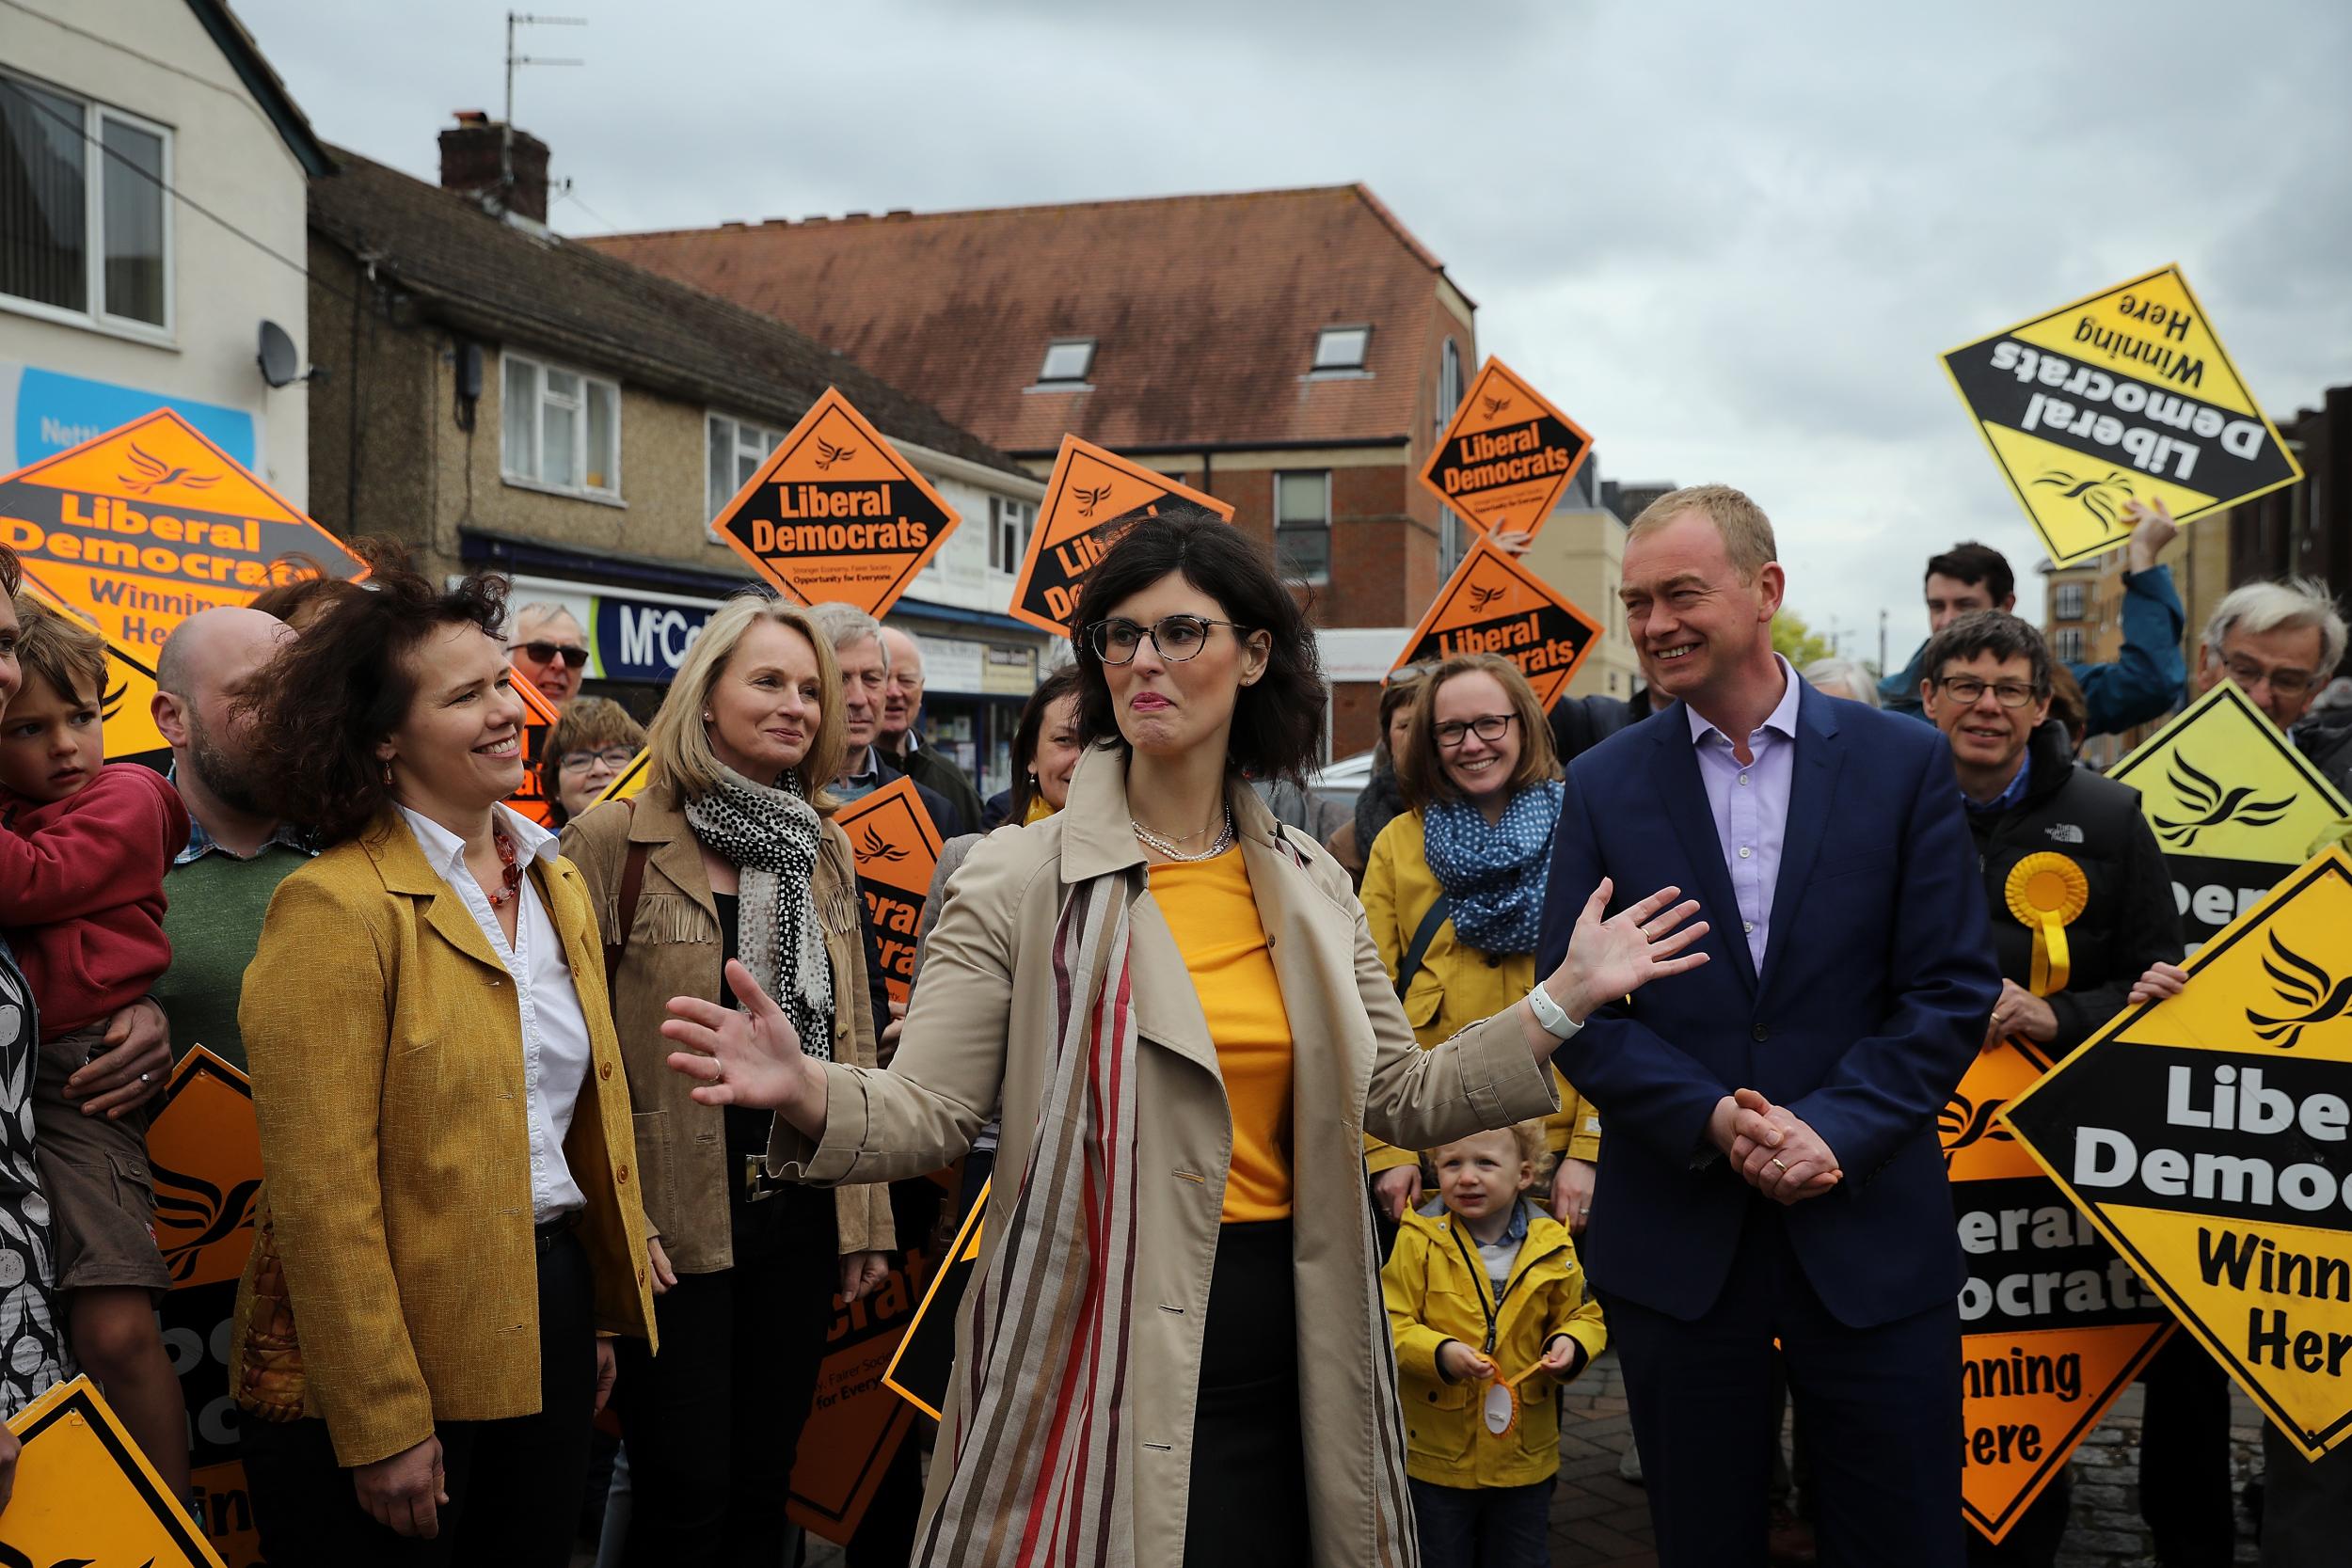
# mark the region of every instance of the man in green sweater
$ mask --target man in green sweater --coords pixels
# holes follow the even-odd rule
[[[173,947],[170,967],[151,993],[167,1014],[175,1057],[200,1044],[243,1070],[246,1063],[237,1020],[244,973],[254,957],[264,915],[278,883],[312,855],[300,828],[278,821],[258,803],[243,726],[230,713],[230,696],[238,684],[263,667],[295,633],[270,615],[241,607],[203,610],[176,627],[159,660],[152,717],[173,753],[173,779],[191,818],[190,841],[167,876],[165,930]]]

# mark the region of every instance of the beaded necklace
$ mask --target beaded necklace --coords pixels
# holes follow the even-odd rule
[[[486,892],[489,904],[494,909],[517,896],[523,874],[515,846],[502,829],[493,828],[493,838],[502,867],[501,887]]]

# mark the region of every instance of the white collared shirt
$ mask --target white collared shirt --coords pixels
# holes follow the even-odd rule
[[[561,938],[529,875],[518,884],[516,941],[510,947],[489,901],[465,862],[463,840],[428,817],[403,805],[402,812],[428,862],[462,899],[512,980],[519,1011],[525,1081],[534,1226],[585,1206],[585,1196],[572,1178],[563,1148],[593,1055],[590,1036]],[[557,836],[502,804],[493,809],[526,867],[531,861],[553,862],[559,855]]]

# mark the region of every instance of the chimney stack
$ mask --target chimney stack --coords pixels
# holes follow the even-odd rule
[[[548,145],[527,132],[511,129],[478,110],[456,111],[456,125],[438,133],[441,187],[471,196],[495,214],[510,214],[543,226],[547,220],[549,190]]]

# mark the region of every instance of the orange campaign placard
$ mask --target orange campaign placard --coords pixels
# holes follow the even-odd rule
[[[1398,658],[1394,668],[1437,661],[1458,655],[1490,652],[1510,658],[1526,674],[1541,705],[1548,708],[1571,679],[1602,629],[1600,625],[1485,538],[1479,538],[1437,597]]]
[[[67,1568],[225,1568],[220,1558],[209,1547],[89,1379],[85,1375],[49,1389],[6,1423],[21,1443],[11,1496],[0,1519],[0,1564]]]
[[[2003,1540],[2173,1330],[2173,1318],[1998,1119],[2003,1109],[2041,1077],[2047,1064],[2030,1042],[2011,1037],[1980,1052],[1938,1118],[1967,1279],[1962,1291],[1963,1512],[1970,1526],[1994,1543]]]
[[[1171,500],[1200,505],[1231,522],[1233,506],[1073,436],[1065,436],[1034,526],[1009,609],[1011,615],[1051,635],[1073,636],[1072,622],[1086,576],[1129,525]]]
[[[249,1568],[262,1560],[235,1433],[243,1415],[234,1404],[225,1360],[237,1291],[254,1237],[254,1209],[263,1170],[249,1081],[237,1067],[198,1043],[180,1056],[147,1130],[155,1194],[154,1230],[173,1284],[159,1309],[167,1350],[181,1379],[192,1434],[191,1478],[211,1547],[231,1568]]]
[[[541,766],[550,734],[561,716],[554,704],[528,681],[516,679],[511,688],[526,705],[521,736],[525,772],[521,787],[504,803],[545,828],[553,826],[553,806],[543,787]]]
[[[1534,532],[1542,528],[1558,498],[1591,452],[1592,437],[1497,358],[1490,357],[1476,375],[1420,476],[1422,484],[1447,505],[1485,531]]]
[[[262,588],[323,574],[358,579],[366,565],[333,537],[167,406],[0,479],[0,536],[53,593],[88,614],[108,640],[151,661],[180,622],[206,609],[245,605]]]
[[[28,568],[23,573],[26,588],[37,601],[77,621],[105,640],[107,656],[105,685],[101,696],[104,756],[107,761],[145,760],[160,768],[168,764],[168,747],[155,722],[151,705],[156,692],[155,654],[145,648],[135,649],[106,633],[94,617],[44,582],[39,575]]]
[[[714,520],[715,531],[756,572],[794,603],[845,602],[881,617],[893,605],[960,522],[959,515],[834,388],[828,388]]]
[[[849,836],[856,862],[859,884],[892,999],[902,1004],[908,1000],[914,968],[916,927],[943,846],[912,779],[901,778],[836,812],[834,820]]]
[[[853,1304],[835,1299],[836,1309],[812,1402],[790,1474],[786,1513],[795,1523],[830,1542],[850,1543],[898,1449],[914,1426],[916,1412],[883,1385],[884,1372],[895,1357],[937,1261],[927,1242],[907,1245],[903,1259],[870,1295]]]

